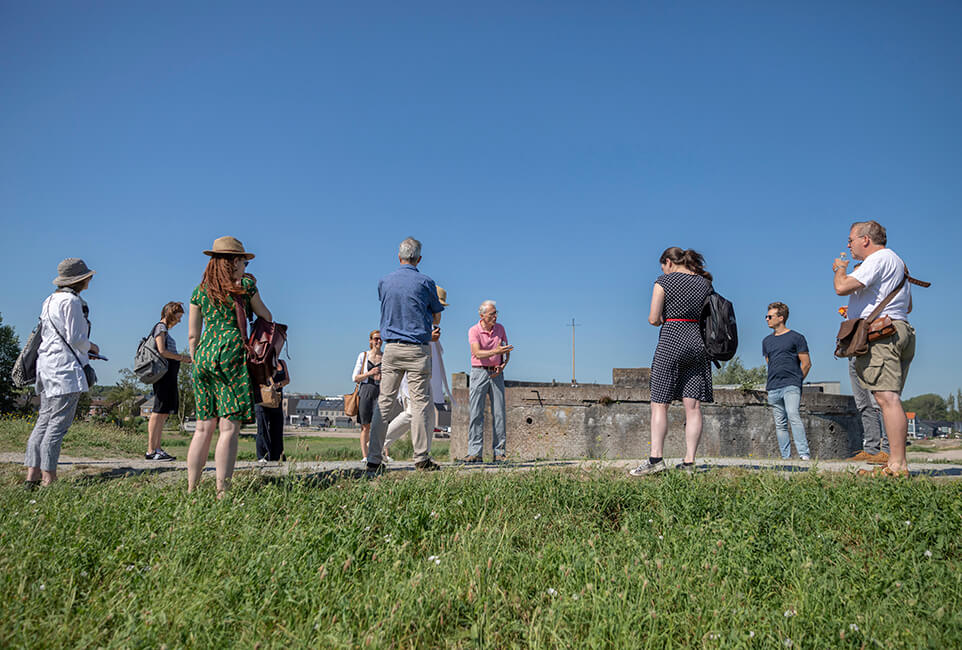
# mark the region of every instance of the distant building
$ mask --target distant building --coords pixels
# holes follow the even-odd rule
[[[295,401],[291,398],[285,399],[286,405],[285,414],[289,423],[317,426],[326,426],[353,427],[353,419],[344,415],[343,410],[343,399],[330,399],[300,398]]]

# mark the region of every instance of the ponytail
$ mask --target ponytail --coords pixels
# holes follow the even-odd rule
[[[711,283],[713,279],[713,275],[704,269],[704,259],[702,255],[693,249],[684,250],[678,247],[670,247],[663,252],[659,260],[662,264],[669,260],[677,265],[684,266],[696,274],[702,276]]]

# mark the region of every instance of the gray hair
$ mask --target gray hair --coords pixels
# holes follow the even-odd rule
[[[415,263],[421,256],[421,242],[412,237],[408,237],[399,244],[399,256],[403,261]]]
[[[853,223],[850,229],[855,231],[858,236],[868,236],[873,244],[884,246],[887,244],[887,238],[886,229],[877,222],[873,220]]]
[[[484,300],[479,307],[479,315],[484,315],[488,308],[492,308],[496,309],[496,301],[492,300]]]

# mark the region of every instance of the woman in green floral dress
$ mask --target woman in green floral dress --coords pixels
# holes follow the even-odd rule
[[[215,450],[215,464],[218,499],[228,490],[236,459],[239,433],[243,422],[254,418],[250,381],[246,365],[246,352],[234,311],[234,295],[242,300],[247,310],[267,320],[272,320],[272,315],[262,301],[253,276],[245,275],[245,268],[254,255],[245,251],[241,242],[233,237],[222,237],[214,241],[213,249],[203,252],[211,257],[201,283],[194,291],[190,301],[189,320],[189,343],[193,364],[193,378],[197,415],[197,427],[188,452],[188,491],[192,492],[198,485],[208,456],[212,436],[219,423],[220,434]]]

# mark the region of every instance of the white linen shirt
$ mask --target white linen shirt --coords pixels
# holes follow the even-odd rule
[[[77,295],[67,292],[55,292],[44,301],[41,313],[41,341],[37,363],[37,393],[48,396],[66,395],[70,393],[85,392],[89,390],[82,366],[89,363],[90,342],[88,338],[88,324],[83,314],[81,300]],[[70,344],[79,358],[80,363],[53,328],[54,325]]]
[[[868,255],[862,263],[849,274],[865,286],[849,295],[848,319],[864,318],[870,315],[874,308],[886,298],[900,283],[905,273],[905,264],[895,252],[887,247]],[[881,312],[878,317],[887,316],[896,320],[908,320],[908,314],[911,303],[910,284],[906,281],[901,290]]]
[[[431,390],[433,402],[443,405],[446,396],[454,404],[456,403],[449,387],[443,360],[443,348],[439,341],[430,341],[432,356]],[[409,389],[407,379],[407,374],[405,374],[400,385],[398,399],[406,406],[409,401]]]

